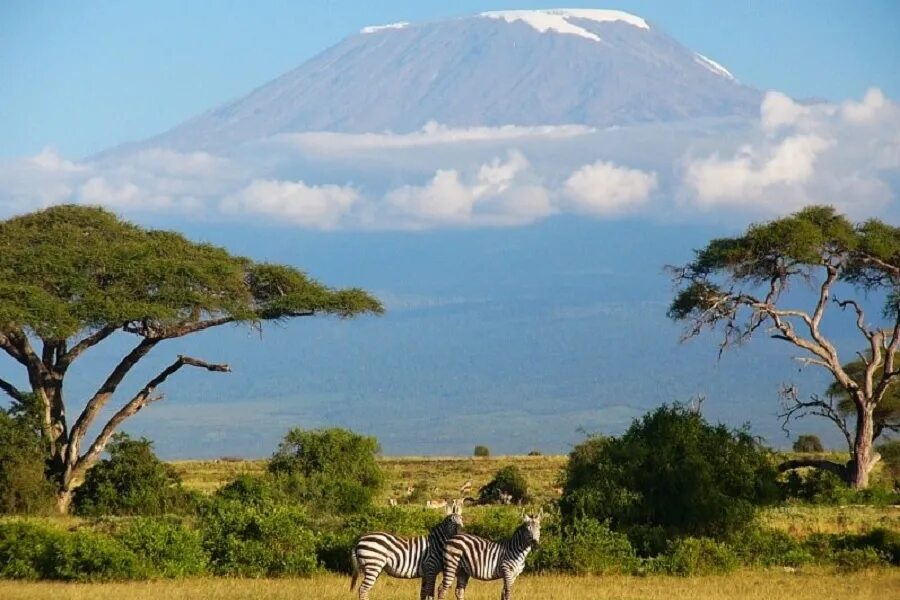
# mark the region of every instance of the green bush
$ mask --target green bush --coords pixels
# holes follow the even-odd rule
[[[785,532],[773,529],[760,527],[749,527],[731,536],[728,541],[743,565],[758,567],[783,566],[797,567],[813,561],[813,555],[803,544]]]
[[[527,456],[533,456],[531,457],[538,456],[542,456],[542,452],[536,449],[532,449],[532,450],[528,452]]]
[[[495,506],[486,508],[478,511],[477,516],[466,517],[465,531],[492,540],[508,539],[522,522],[520,512],[514,509]]]
[[[479,490],[479,502],[484,503],[499,502],[501,493],[505,493],[510,495],[513,502],[519,504],[527,501],[528,497],[528,485],[526,480],[519,469],[514,465],[509,465],[503,467],[497,471],[493,479],[487,484]]]
[[[863,548],[857,548],[837,550],[832,554],[832,560],[839,570],[849,572],[853,572],[875,567],[883,566],[886,564],[884,559],[871,547],[865,547]]]
[[[290,430],[268,464],[268,471],[276,476],[282,489],[295,498],[329,512],[347,513],[364,510],[369,507],[382,486],[384,478],[376,459],[379,448],[376,438],[359,435],[347,430],[336,428],[316,430],[297,429]]]
[[[724,574],[731,572],[738,567],[738,558],[728,545],[709,538],[701,538],[685,537],[672,542],[668,555],[658,559],[663,570],[670,574],[685,576],[701,575]]]
[[[858,547],[869,547],[876,551],[885,560],[896,566],[900,566],[900,531],[891,530],[884,528],[876,528],[869,532],[858,537],[857,544]]]
[[[199,532],[174,521],[146,518],[139,518],[131,521],[125,529],[117,536],[122,545],[146,562],[157,575],[173,578],[203,574],[206,570],[208,558],[203,548]]]
[[[44,578],[83,582],[147,579],[153,573],[136,555],[117,540],[104,534],[78,531],[61,536],[49,546],[47,555],[44,563],[46,572],[42,574]]]
[[[259,508],[272,507],[278,504],[288,504],[296,501],[282,487],[277,479],[269,475],[259,475],[241,474],[231,481],[216,491],[214,496],[219,499],[236,501],[246,506],[254,506]]]
[[[882,456],[883,468],[883,477],[888,485],[894,486],[894,489],[900,488],[900,440],[892,440],[878,446],[877,449]]]
[[[884,506],[900,503],[900,493],[883,485],[876,483],[865,489],[852,489],[842,479],[832,472],[816,469],[811,469],[804,473],[791,470],[780,484],[782,496],[788,500],[798,500],[805,503],[833,505],[862,504]]]
[[[208,554],[210,568],[214,574],[246,577],[305,576],[312,574],[317,569],[316,542],[315,536],[306,524],[306,513],[298,506],[244,506],[239,501],[219,499],[206,506],[200,519],[200,532],[204,549]]]
[[[820,453],[825,451],[822,443],[818,436],[810,434],[804,434],[799,436],[792,446],[793,452],[806,453]]]
[[[638,561],[633,548],[624,534],[610,530],[609,525],[590,518],[578,518],[564,525],[561,521],[552,522],[542,529],[541,543],[533,559],[533,566],[536,570],[585,574],[629,573],[635,569]]]
[[[48,562],[50,548],[58,545],[63,534],[47,528],[24,522],[0,523],[0,578],[9,579],[39,579],[46,576],[50,569]]]
[[[115,434],[107,449],[108,458],[101,461],[88,471],[84,482],[75,492],[73,500],[75,514],[89,516],[118,515],[140,515],[149,516],[173,513],[190,513],[195,509],[195,495],[182,488],[180,478],[171,466],[159,460],[154,453],[151,441],[144,439],[132,439],[125,433]]]
[[[634,422],[624,435],[618,438],[591,438],[575,448],[570,455],[561,507],[565,517],[570,519],[582,515],[609,522],[614,529],[626,532],[634,526],[663,528],[669,538],[688,535],[723,537],[751,523],[758,505],[774,502],[778,497],[775,471],[768,452],[746,431],[729,429],[723,425],[712,426],[698,414],[683,406],[663,406]]]
[[[54,505],[54,488],[45,478],[45,452],[39,436],[28,424],[26,419],[12,415],[0,408],[0,513],[13,514],[30,514],[50,512]]]
[[[488,447],[484,445],[476,445],[472,454],[476,457],[490,457],[490,451]]]

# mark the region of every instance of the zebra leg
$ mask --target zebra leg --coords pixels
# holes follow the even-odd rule
[[[469,580],[469,574],[463,571],[458,574],[456,586],[455,595],[457,600],[464,600],[465,595],[465,591]]]
[[[511,600],[511,588],[514,581],[516,577],[512,577],[508,574],[503,574],[503,587],[501,595],[501,600]]]
[[[437,599],[440,600],[445,600],[446,595],[453,583],[455,570],[455,566],[452,568],[445,564],[441,585],[438,590]]]
[[[420,597],[420,600],[432,600],[434,596],[437,573],[433,572],[434,573],[427,573],[423,574]]]
[[[364,578],[359,589],[359,600],[368,600],[369,596],[369,591],[371,590],[384,567],[383,561],[378,563],[360,563],[360,569]]]

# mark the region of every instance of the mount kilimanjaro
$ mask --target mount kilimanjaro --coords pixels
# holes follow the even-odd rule
[[[738,82],[725,67],[677,42],[653,23],[621,11],[584,9],[557,9],[538,11],[504,11],[418,24],[400,23],[365,28],[280,77],[235,100],[208,111],[156,137],[116,149],[120,152],[158,146],[180,151],[203,150],[224,153],[242,145],[281,134],[310,131],[407,133],[436,122],[449,127],[580,124],[598,128],[646,122],[669,122],[700,117],[752,116],[758,114],[761,92]]]

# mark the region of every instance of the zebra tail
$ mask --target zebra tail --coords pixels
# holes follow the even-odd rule
[[[359,574],[359,569],[358,560],[356,554],[356,549],[354,548],[351,552],[351,569],[352,577],[350,585],[350,591],[354,590],[356,586]]]

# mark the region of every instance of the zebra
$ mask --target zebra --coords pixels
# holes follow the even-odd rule
[[[359,575],[362,574],[363,580],[359,588],[359,600],[368,600],[369,592],[383,569],[391,576],[401,578],[422,578],[420,598],[426,600],[433,598],[437,575],[442,571],[444,547],[448,539],[457,534],[463,528],[462,509],[462,502],[455,500],[447,508],[447,516],[425,536],[413,537],[403,537],[381,532],[367,533],[360,538],[351,553],[352,571],[351,591],[355,588]]]
[[[525,560],[532,548],[540,542],[540,527],[543,511],[533,517],[523,513],[523,522],[508,540],[498,543],[474,535],[463,533],[458,534],[448,541],[444,553],[444,562],[442,583],[438,591],[438,600],[443,600],[456,577],[457,581],[455,594],[457,600],[464,600],[465,590],[470,577],[482,580],[490,580],[503,579],[502,600],[510,600],[512,585],[525,566]]]

